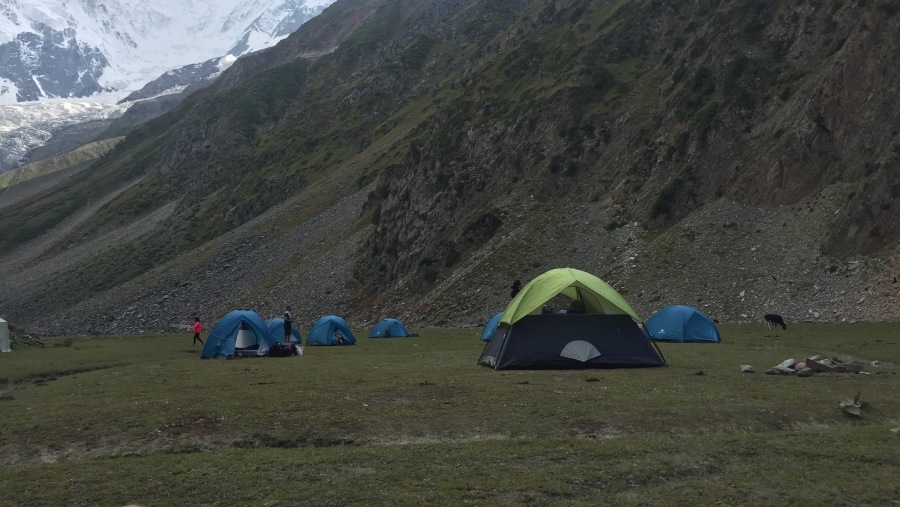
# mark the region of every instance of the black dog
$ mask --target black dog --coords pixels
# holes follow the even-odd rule
[[[765,314],[764,318],[766,322],[767,328],[770,328],[770,325],[774,325],[777,329],[777,326],[781,325],[785,331],[786,329],[786,324],[782,316],[775,314]]]

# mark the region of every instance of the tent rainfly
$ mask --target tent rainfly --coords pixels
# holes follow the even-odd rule
[[[268,320],[267,325],[271,338],[277,343],[283,343],[284,337],[284,319],[279,317]],[[291,343],[300,344],[302,343],[302,336],[297,327],[292,324],[291,329],[291,336],[290,341]]]
[[[499,323],[502,316],[504,312],[499,312],[490,319],[485,326],[483,331],[481,335],[481,341],[486,342],[490,342],[498,328]]]
[[[669,342],[690,342],[717,343],[721,341],[719,331],[712,320],[695,308],[680,305],[676,305],[660,309],[645,322],[645,332],[651,340]]]
[[[330,315],[319,319],[312,327],[307,336],[307,345],[352,345],[356,343],[356,339],[352,333],[348,324],[341,317]]]
[[[368,337],[373,338],[409,337],[409,333],[407,329],[401,321],[391,318],[386,318],[374,325]]]
[[[237,354],[246,351],[260,356],[265,355],[271,346],[279,342],[272,339],[265,321],[256,312],[241,309],[230,312],[221,318],[216,324],[208,336],[201,355],[204,359],[221,357],[232,358]]]

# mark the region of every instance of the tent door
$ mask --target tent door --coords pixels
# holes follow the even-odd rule
[[[255,334],[252,330],[243,328],[238,330],[235,347],[242,349],[250,347],[258,344],[257,338]]]

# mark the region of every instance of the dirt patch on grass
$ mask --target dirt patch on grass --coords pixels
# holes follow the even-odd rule
[[[37,446],[29,447],[13,444],[0,446],[0,467],[19,466],[25,466],[37,464],[50,464],[65,461],[76,461],[106,456],[115,455],[109,452],[113,449],[105,444],[97,445],[86,442],[78,442],[63,446]]]
[[[453,385],[437,384],[429,381],[425,381],[418,384],[418,387],[422,390],[419,392],[424,392],[431,396],[457,396],[465,394],[472,390],[463,386]]]
[[[38,373],[26,376],[20,379],[10,379],[6,378],[0,379],[0,386],[34,383],[35,384],[41,384],[52,381],[56,381],[60,377],[64,377],[97,371],[124,367],[130,365],[127,363],[116,363],[97,366]]]
[[[0,446],[0,468],[25,466],[63,462],[77,462],[94,459],[122,457],[140,457],[161,454],[181,454],[201,452],[211,452],[227,448],[255,449],[260,448],[322,448],[362,444],[350,438],[288,437],[261,433],[242,436],[227,435],[222,433],[199,434],[201,426],[206,426],[206,431],[212,431],[220,427],[217,421],[198,418],[184,421],[182,425],[171,425],[155,437],[128,439],[108,439],[90,442],[75,442],[62,446],[28,446],[12,444]]]
[[[475,435],[457,436],[442,436],[399,437],[393,438],[376,438],[367,442],[368,445],[381,446],[408,445],[437,444],[464,444],[480,442],[509,440],[513,439],[508,435],[500,434],[473,434]]]
[[[114,439],[92,442],[74,442],[64,447],[8,445],[0,446],[0,468],[64,462],[76,462],[93,459],[121,457],[139,457],[157,454],[180,454],[216,451],[227,448],[254,449],[275,448],[286,449],[309,448],[324,448],[340,446],[380,446],[457,443],[462,444],[483,441],[505,440],[510,438],[504,435],[473,435],[459,438],[445,437],[395,438],[360,441],[352,438],[304,437],[286,437],[278,435],[260,433],[236,437],[219,434],[198,435],[200,425],[210,424],[199,419],[185,420],[184,425],[170,425],[177,430],[159,434],[157,437],[125,440]]]
[[[372,404],[376,404],[392,406],[408,406],[414,403],[414,401],[412,398],[403,396],[379,396],[372,399]]]
[[[569,432],[571,436],[582,438],[599,439],[606,439],[615,438],[623,436],[624,432],[620,429],[604,421],[592,418],[581,418],[569,422]]]
[[[267,434],[257,434],[247,438],[234,441],[232,445],[238,448],[297,448],[312,447],[321,448],[352,445],[360,445],[355,439],[348,438],[300,437],[286,438],[279,436]]]
[[[208,416],[194,416],[162,426],[157,432],[175,436],[179,435],[200,434],[210,434],[218,431],[222,428],[224,417]]]

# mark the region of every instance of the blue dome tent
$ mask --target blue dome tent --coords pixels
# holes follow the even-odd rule
[[[282,343],[284,339],[284,319],[279,317],[271,319],[267,322],[267,326],[272,339],[278,343]],[[302,343],[302,336],[296,325],[291,325],[291,337],[290,342],[298,344]]]
[[[407,329],[401,321],[391,318],[386,318],[377,323],[372,329],[369,336],[371,338],[407,337],[410,335]]]
[[[493,337],[498,327],[501,318],[504,312],[500,312],[493,316],[487,323],[485,327],[481,336],[481,341],[485,342],[489,342]]]
[[[339,333],[349,345],[356,344],[356,339],[352,333],[349,326],[341,317],[331,315],[319,319],[312,327],[307,337],[307,345],[340,345],[342,344],[338,336]]]
[[[249,310],[239,309],[231,312],[222,317],[214,326],[207,339],[201,354],[201,358],[234,357],[240,351],[251,351],[257,355],[264,355],[273,344],[277,343],[271,337],[265,321],[255,312]]]
[[[661,309],[648,319],[645,324],[645,332],[651,340],[669,342],[692,342],[717,343],[721,341],[719,332],[712,320],[698,310],[687,306],[676,305]]]

